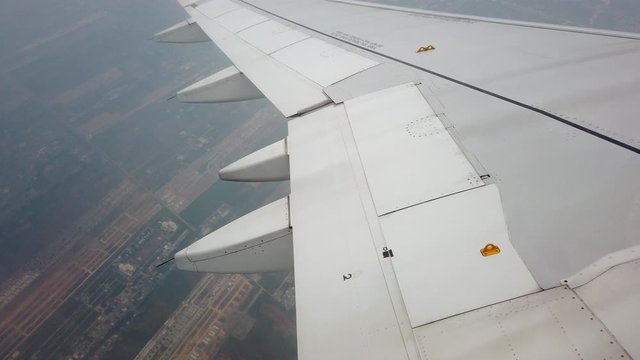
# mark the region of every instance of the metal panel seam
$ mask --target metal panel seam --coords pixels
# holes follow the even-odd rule
[[[610,30],[598,29],[591,29],[576,27],[541,23],[522,21],[503,19],[440,12],[389,5],[349,0],[326,0],[331,2],[363,7],[379,9],[413,14],[424,15],[439,18],[443,18],[497,24],[548,30],[568,32],[582,34],[612,37],[629,39],[640,40],[640,34]]]
[[[523,298],[551,290],[555,289],[564,288],[571,291],[571,289],[566,286],[563,285],[552,288],[544,289],[540,288],[540,290],[532,293],[525,294],[491,303],[472,309],[463,311],[459,313],[443,317],[443,318],[425,323],[418,326],[416,329],[425,326],[436,323],[456,317],[462,315],[474,312],[475,311],[493,306],[504,303],[510,301]]]
[[[431,199],[422,201],[386,212],[379,215],[380,217],[384,216],[401,211],[435,201],[460,194],[477,189],[480,189],[490,184],[485,182],[484,184],[469,188],[453,192],[446,195],[435,197]]]
[[[277,96],[273,99],[267,95],[270,91],[264,91],[266,86],[264,83],[259,87],[247,76],[256,86],[271,102],[275,106],[287,117],[294,115],[301,112],[305,112],[309,109],[318,107],[332,101],[322,92],[322,87],[298,73],[290,70],[289,68],[258,49],[240,37],[223,27],[216,21],[209,18],[203,13],[199,9],[195,8],[190,11],[185,8],[192,17],[202,17],[208,20],[214,29],[213,36],[218,38],[216,41],[208,32],[207,34],[221,50],[245,76],[251,67],[266,63],[270,64],[289,75],[288,79],[301,82],[304,88],[304,96],[311,97],[314,102],[316,102],[301,109],[298,107],[304,105],[295,103],[295,107],[287,105],[291,102],[284,102],[281,96]],[[231,41],[237,42],[244,50],[248,50],[261,55],[261,58],[254,58],[248,63],[237,63],[229,57],[227,50],[222,48],[218,41],[226,42]],[[308,103],[311,102],[309,98],[298,98],[300,102]],[[322,99],[317,98],[320,94]],[[218,34],[214,34],[217,30]],[[275,95],[283,95],[279,93]],[[230,34],[233,38],[229,37]]]
[[[597,319],[603,325],[603,330],[607,332],[618,344],[625,352],[628,358],[632,359],[627,350],[620,342],[615,336],[613,332],[609,329],[604,321],[597,316],[595,312],[591,309],[589,305],[573,288],[569,288],[568,286],[564,285],[564,287],[570,290],[574,295],[578,299],[583,303],[586,310],[590,312],[593,317]]]
[[[362,73],[366,71],[377,67],[381,65],[382,64],[378,62],[378,63],[368,68],[360,70],[348,76],[333,83],[326,87],[325,88],[335,85],[350,78]],[[359,55],[355,53],[351,52],[353,54]],[[325,93],[325,96],[326,94],[329,98],[329,95]],[[323,87],[323,91],[324,93],[324,89]],[[344,101],[345,100],[341,101],[344,102]],[[367,94],[362,94],[365,95]]]
[[[464,146],[463,142],[459,139],[459,135],[457,130],[453,124],[448,118],[444,109],[441,105],[436,105],[434,99],[426,93],[429,90],[420,82],[414,82],[418,90],[422,95],[444,127],[447,131],[454,142],[458,147],[479,176],[480,179],[484,181],[485,185],[492,183],[491,175],[475,155]]]
[[[244,41],[245,40],[236,35],[241,32],[249,29],[260,24],[262,24],[270,20],[271,19],[267,18],[266,19],[254,24],[253,24],[241,29],[234,32],[231,32],[235,35],[240,39]],[[252,46],[254,45],[248,44]]]
[[[347,155],[349,158],[354,178],[358,188],[360,203],[364,213],[374,247],[379,251],[387,246],[378,218],[373,201],[373,199],[360,157],[359,151],[356,145],[353,130],[347,116],[340,125],[341,134]],[[410,359],[420,359],[414,332],[410,325],[410,321],[398,282],[391,261],[388,261],[383,264],[379,254],[377,257],[378,263],[383,273],[385,285],[393,307],[394,312],[403,341],[405,345],[405,351]],[[346,107],[342,105],[346,114]]]
[[[209,19],[213,20],[224,15],[236,10],[239,10],[236,8],[232,8],[230,9],[225,11],[218,15],[213,17],[209,17],[209,16],[203,13],[203,15]],[[192,6],[192,8],[196,9],[199,7],[197,6]]]
[[[634,146],[583,126],[539,108],[499,94],[465,82],[423,67],[398,59],[386,54],[355,44],[346,41],[337,37],[312,28],[251,4],[244,0],[237,0],[247,5],[253,7],[271,15],[306,29],[325,36],[339,42],[348,44],[362,50],[415,69],[423,71],[427,73],[457,84],[515,105],[540,114],[544,116],[584,132],[608,142],[612,144],[640,155],[640,148]]]
[[[297,40],[290,44],[286,45],[283,47],[271,52],[272,53],[265,53],[265,54],[270,56],[272,54],[281,50],[285,49],[289,47],[305,40],[309,39],[309,37],[305,38]],[[241,30],[243,31],[249,29],[250,27],[246,29]],[[258,25],[257,23],[256,25]],[[244,39],[243,40],[244,42]]]

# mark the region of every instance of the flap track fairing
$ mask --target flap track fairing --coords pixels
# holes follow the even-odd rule
[[[243,74],[235,66],[231,66],[218,72],[183,89],[176,94],[179,101],[189,103],[215,103],[241,101],[262,98],[264,96],[247,77]]]
[[[289,157],[286,144],[286,139],[279,141],[254,152],[225,167],[219,171],[219,175],[220,179],[231,181],[264,182],[262,181],[280,181],[289,179]]]
[[[293,267],[293,253],[292,230],[290,225],[289,208],[289,198],[285,197],[260,208],[238,219],[211,233],[182,250],[175,255],[176,266],[180,269],[200,272],[221,273],[246,273],[284,271],[291,271]]]
[[[209,37],[204,32],[197,23],[190,19],[179,23],[160,32],[154,35],[153,39],[158,42],[167,43],[198,43],[211,41]]]

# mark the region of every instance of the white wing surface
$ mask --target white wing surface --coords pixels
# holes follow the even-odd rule
[[[156,35],[160,42],[199,42],[208,36],[235,65],[178,92],[181,101],[222,102],[265,97],[288,118],[288,137],[221,170],[221,178],[238,181],[291,180],[291,194],[203,238],[176,255],[177,267],[194,271],[241,272],[295,269],[298,349],[300,359],[543,359],[640,357],[636,327],[640,320],[640,158],[640,125],[637,114],[640,97],[640,43],[638,35],[435,13],[355,2],[310,0],[213,0],[182,3],[190,19]]]

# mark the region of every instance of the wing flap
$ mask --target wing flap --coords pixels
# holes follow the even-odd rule
[[[321,86],[309,80],[245,42],[199,11],[200,7],[194,9],[186,8],[204,31],[231,60],[238,69],[287,117],[327,103],[331,100],[323,93]]]
[[[359,184],[352,171],[352,163],[343,139],[348,124],[343,105],[326,107],[290,121],[288,142],[291,162],[291,207],[294,242],[298,352],[300,359],[406,359],[407,353],[401,330],[378,259],[377,249],[372,241],[370,226],[362,208]],[[321,306],[328,303],[332,306]]]
[[[242,31],[238,33],[238,36],[250,44],[266,54],[270,54],[285,47],[302,40],[309,38],[310,36],[304,33],[282,24],[276,21],[270,20],[263,23],[258,24]]]
[[[406,84],[376,92],[345,102],[346,108],[378,214],[381,215],[417,204],[475,187],[485,184],[414,84]]]
[[[274,58],[299,73],[322,86],[326,87],[350,76],[379,64],[376,62],[338,47],[316,38],[308,38],[284,48],[272,54]]]
[[[207,1],[202,4],[198,2],[195,4],[189,5],[190,9],[197,6],[199,12],[200,12],[208,18],[213,19],[217,17],[227,13],[241,8],[241,6],[234,2],[227,0],[214,0],[210,1]]]
[[[307,111],[331,102],[322,89],[379,64],[374,60],[286,26],[244,6],[225,0],[215,0],[199,5],[186,6],[186,10],[204,31],[229,58],[240,71],[287,117]]]
[[[538,285],[511,244],[497,186],[490,184],[395,212],[381,217],[382,228],[390,249],[394,252],[393,264],[412,325],[415,327],[478,308],[539,291]],[[487,247],[498,251],[482,253]]]
[[[229,12],[216,18],[217,22],[232,33],[236,33],[247,28],[260,23],[267,21],[266,17],[249,10],[245,8],[240,8]]]

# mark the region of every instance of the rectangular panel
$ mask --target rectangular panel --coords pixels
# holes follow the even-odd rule
[[[293,29],[278,22],[270,20],[251,27],[238,33],[238,36],[265,53],[270,54],[287,46],[310,37],[309,35]]]
[[[294,72],[285,66],[266,56],[260,60],[244,66],[240,67],[241,70],[272,103],[284,116],[289,117],[330,102],[330,101],[316,84]]]
[[[294,236],[294,259],[296,291],[296,319],[298,335],[298,355],[300,359],[406,359],[406,351],[372,238],[368,222],[362,206],[358,188],[342,135],[348,125],[343,105],[325,107],[289,122],[288,148],[290,155],[291,191],[290,199],[291,220]]]
[[[236,66],[273,104],[284,115],[288,117],[306,109],[311,108],[330,101],[324,94],[319,86],[282,64],[271,58],[232,34],[220,25],[202,15],[199,11],[186,8],[192,17],[204,31]]]
[[[450,360],[487,359],[554,360],[579,359],[630,359],[612,336],[603,330],[604,326],[575,294],[569,289],[562,287],[515,299],[449,318],[415,329],[416,338],[420,344],[422,359],[446,359]],[[474,296],[470,291],[464,296]]]
[[[284,64],[320,85],[324,87],[328,86],[354,74],[378,64],[377,62],[350,52],[344,49],[315,38],[309,38],[282,49],[272,54],[273,57]]]
[[[213,0],[203,4],[197,6],[197,9],[207,17],[211,19],[215,18],[222,15],[226,13],[240,8],[240,6],[228,0]]]
[[[589,307],[607,327],[607,328],[626,349],[633,359],[640,359],[640,344],[638,330],[640,322],[640,260],[635,260],[612,268],[590,282],[580,287],[575,290]]]
[[[510,243],[497,186],[492,184],[398,211],[381,217],[381,223],[385,239],[395,255],[392,260],[411,322],[414,327],[477,308],[537,291],[539,287]],[[500,250],[497,254],[485,256],[480,251],[489,244],[493,244]]]
[[[476,172],[423,97],[415,85],[405,84],[349,100],[345,104],[378,214],[381,215],[416,204],[482,185],[484,184]]]
[[[228,30],[234,33],[238,32],[251,26],[268,20],[266,17],[252,11],[248,10],[244,8],[239,8],[223,15],[215,19],[217,22]]]

